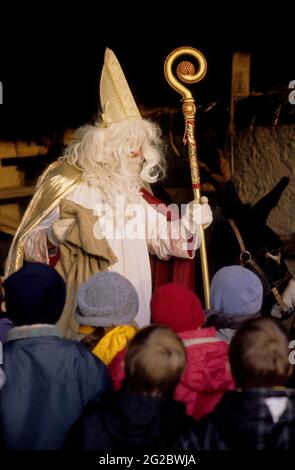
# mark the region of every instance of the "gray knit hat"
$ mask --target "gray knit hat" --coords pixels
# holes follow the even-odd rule
[[[113,325],[121,325],[128,324],[133,321],[138,311],[139,302],[137,293],[134,287],[130,281],[118,273],[107,271],[103,271],[95,274],[82,284],[78,290],[77,299],[76,319],[79,324],[90,326],[105,327]]]
[[[263,286],[258,276],[248,269],[237,265],[222,267],[213,277],[210,290],[210,295],[211,305],[214,310],[221,311],[229,316],[238,316],[255,314],[260,312],[263,300]]]

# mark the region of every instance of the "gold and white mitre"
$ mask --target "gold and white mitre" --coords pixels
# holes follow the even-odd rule
[[[100,82],[100,97],[102,112],[102,118],[104,123],[108,128],[111,124],[119,122],[125,119],[141,118],[138,108],[131,92],[124,74],[120,65],[113,51],[107,48],[105,52],[104,62]]]

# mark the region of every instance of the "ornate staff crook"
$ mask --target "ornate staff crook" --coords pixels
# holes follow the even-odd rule
[[[188,143],[191,176],[194,198],[198,204],[201,198],[200,187],[200,177],[196,142],[194,133],[195,129],[195,120],[196,108],[195,101],[189,89],[182,84],[179,80],[186,84],[195,83],[203,79],[206,73],[207,67],[206,59],[201,52],[194,48],[190,47],[182,47],[172,51],[167,57],[165,61],[164,68],[165,77],[170,86],[176,91],[181,94],[183,103],[182,107],[185,123],[184,143]],[[204,227],[200,224],[200,248],[202,272],[204,290],[205,304],[206,308],[210,309],[210,290],[206,249]],[[195,72],[195,67],[190,61],[183,61],[179,63],[176,69],[177,78],[173,75],[172,66],[176,60],[183,55],[188,55],[194,57],[198,63],[199,67],[197,72]]]

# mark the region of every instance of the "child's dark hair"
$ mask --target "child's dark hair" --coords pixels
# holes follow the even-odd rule
[[[291,371],[291,367],[288,360],[289,352],[287,335],[281,326],[275,320],[268,318],[262,317],[245,321],[234,336],[230,344],[229,351],[229,358],[232,374],[238,388],[267,388],[277,386],[285,386]]]
[[[81,341],[81,343],[85,345],[91,352],[105,334],[105,328],[103,327],[97,327],[93,332],[85,336]]]
[[[151,325],[140,330],[131,341],[128,348],[125,359],[125,376],[124,385],[130,390],[135,393],[140,394],[164,396],[172,396],[175,388],[178,383],[186,363],[186,353],[185,348],[180,338],[169,328],[164,326]]]

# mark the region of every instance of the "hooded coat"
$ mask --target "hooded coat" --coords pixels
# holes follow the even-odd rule
[[[75,424],[68,433],[65,447],[69,449],[82,450],[92,450],[103,452],[123,451],[129,453],[159,451],[171,451],[191,450],[195,448],[194,435],[193,429],[195,425],[194,421],[185,414],[185,408],[183,404],[168,398],[155,397],[134,394],[125,389],[121,390],[105,398],[101,403],[86,412]]]
[[[185,403],[187,413],[197,419],[212,411],[226,390],[233,389],[233,381],[227,367],[227,361],[228,347],[227,343],[219,339],[215,328],[201,328],[204,322],[205,316],[201,303],[195,292],[185,286],[175,283],[168,283],[157,288],[153,295],[151,302],[151,310],[154,323],[165,325],[173,329],[182,340],[186,348],[187,358],[187,363],[179,383],[176,388],[174,398]]]
[[[6,377],[6,381],[0,393],[0,435],[2,439],[1,448],[17,450],[57,450],[62,448],[66,433],[72,424],[76,421],[83,411],[84,407],[99,400],[103,394],[112,390],[111,381],[106,366],[79,343],[61,338],[61,334],[55,326],[50,325],[18,327],[10,330],[8,339],[3,348],[3,366]]]
[[[183,341],[186,347],[187,359],[187,364],[179,382],[175,390],[174,399],[184,403],[186,407],[186,413],[197,420],[212,411],[227,390],[232,390],[234,387],[233,379],[226,366],[227,362],[228,347],[227,343],[218,339],[214,328],[206,328],[177,334]],[[109,367],[115,390],[119,389],[123,381],[124,377],[123,361],[127,350],[123,350],[114,358]]]
[[[205,450],[236,450],[243,449],[260,450],[289,449],[294,448],[295,442],[295,391],[290,389],[281,390],[267,389],[252,389],[242,392],[233,391],[226,393],[213,412],[200,421],[197,434],[199,448]]]

